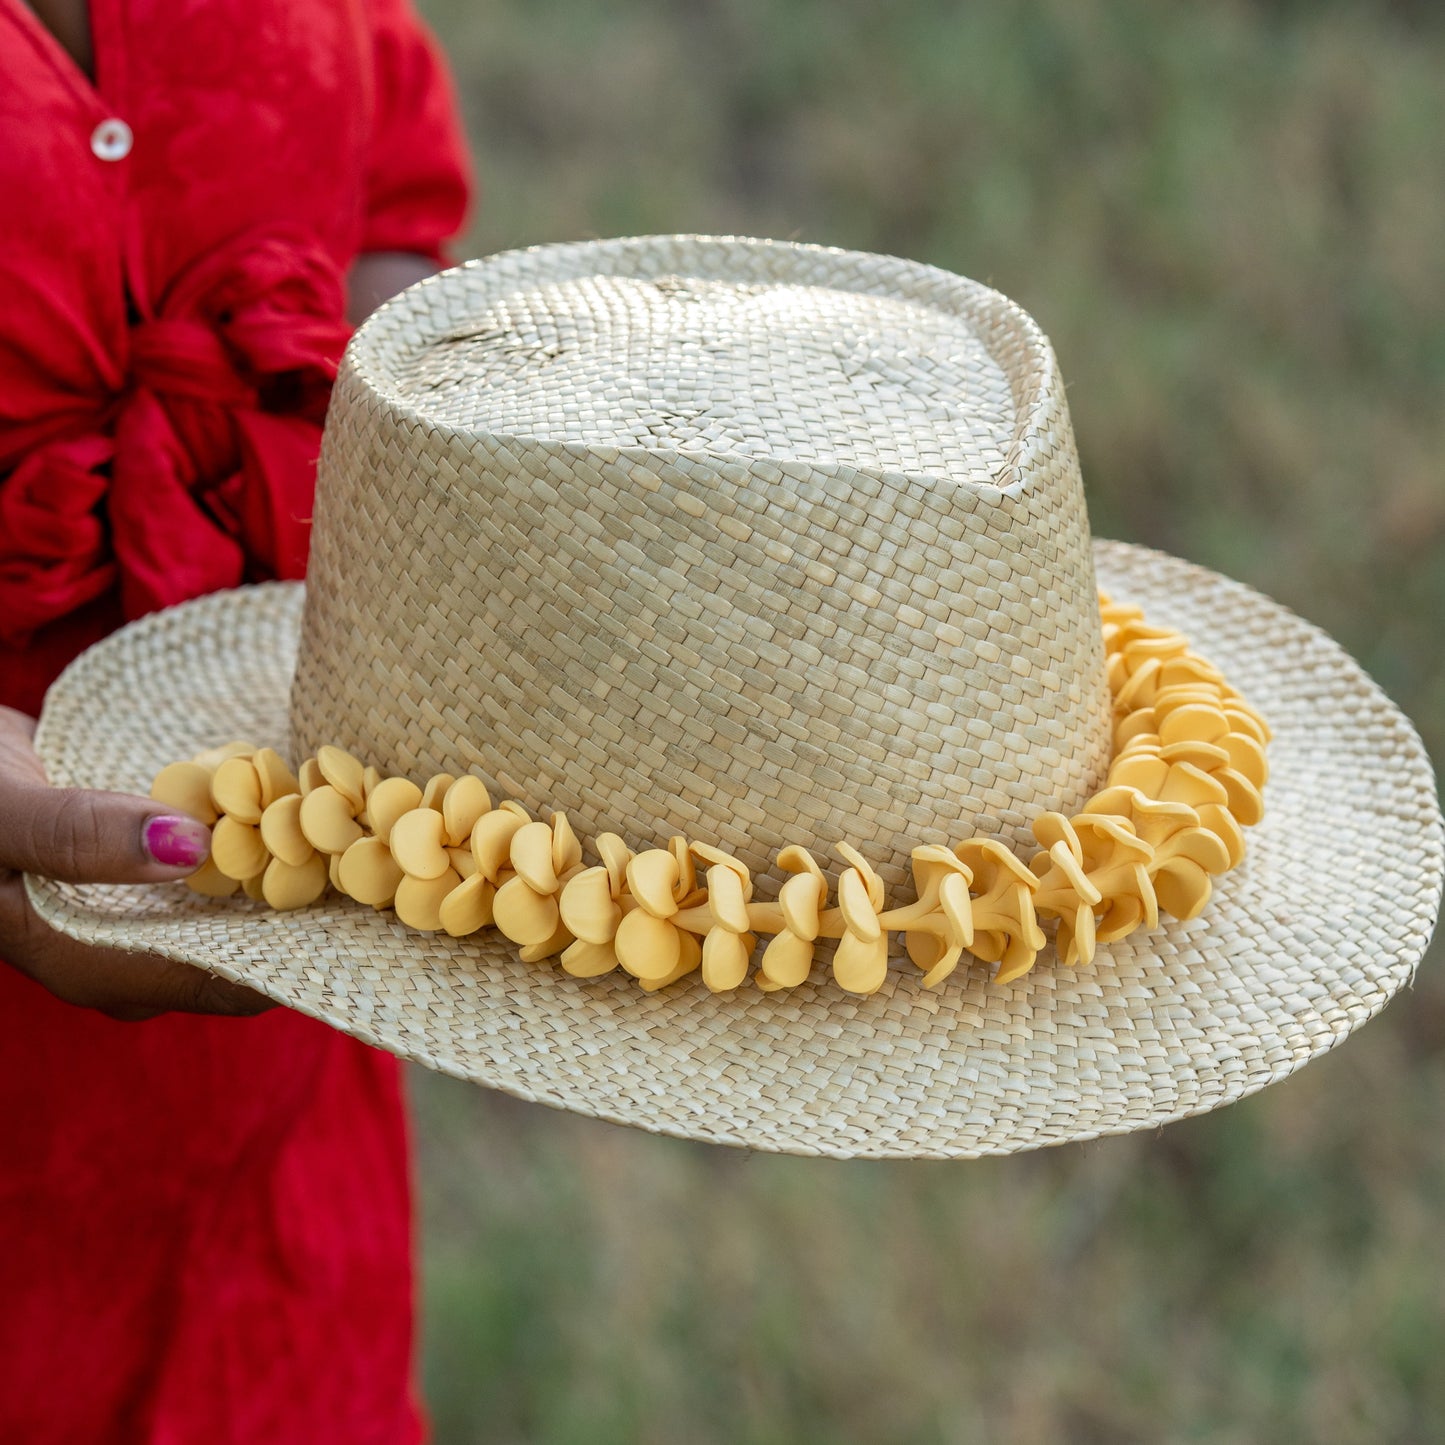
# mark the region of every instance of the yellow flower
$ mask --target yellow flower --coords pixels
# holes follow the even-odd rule
[[[807,849],[791,844],[778,854],[778,865],[790,875],[782,884],[778,901],[783,927],[765,946],[756,982],[761,989],[768,992],[800,985],[810,973],[821,926],[821,917],[828,893],[827,881],[820,867]]]
[[[701,971],[704,984],[713,992],[730,991],[745,982],[749,962],[757,941],[751,930],[747,905],[754,891],[750,871],[742,862],[710,845],[693,842],[691,852],[698,861],[707,865],[706,880],[707,894],[705,905],[711,920],[701,946]]]
[[[378,781],[372,788],[376,817],[370,819],[384,834],[369,841],[381,842],[389,851],[393,866],[387,867],[381,849],[362,847],[369,839],[361,837],[347,848],[336,873],[344,888],[348,882],[373,893],[384,893],[386,883],[400,870],[391,902],[400,921],[423,932],[443,930],[442,909],[448,898],[462,884],[462,875],[455,863],[443,807],[446,795],[457,780],[449,774],[437,774],[420,790],[402,780]],[[358,822],[371,814],[359,812]]]
[[[1154,849],[1135,834],[1131,824],[1118,817],[1088,814],[1070,820],[1057,813],[1044,813],[1034,822],[1033,833],[1045,850],[1032,858],[1030,867],[1040,880],[1033,902],[1037,915],[1057,918],[1056,954],[1062,964],[1087,966],[1093,959],[1096,943],[1114,941],[1127,935],[1144,921],[1157,924],[1157,902],[1147,866]]]
[[[1118,816],[1127,819],[1136,835],[1153,849],[1147,868],[1159,907],[1184,921],[1198,915],[1207,903],[1212,891],[1211,877],[1232,867],[1229,845],[1212,826],[1206,826],[1201,815],[1211,810],[1216,823],[1229,814],[1216,803],[1197,810],[1184,802],[1152,798],[1134,786],[1116,785],[1105,789],[1085,805],[1084,815]]]
[[[1231,721],[1221,705],[1200,700],[1176,701],[1151,709],[1158,732],[1137,733],[1122,745],[1109,772],[1108,783],[1135,786],[1150,796],[1197,806],[1207,803],[1223,804],[1241,826],[1254,826],[1263,816],[1261,789],[1268,773],[1262,746],[1255,736],[1231,731]]]
[[[904,911],[909,915],[922,915],[904,928],[905,944],[911,960],[925,972],[923,987],[936,988],[954,972],[963,950],[974,943],[973,905],[969,890],[974,875],[954,851],[939,845],[925,845],[912,850],[913,869],[918,902]]]
[[[559,897],[564,884],[581,871],[582,849],[564,813],[557,812],[549,822],[525,822],[512,834],[509,853],[512,876],[498,885],[492,903],[493,922],[505,936],[520,945],[520,955],[524,962],[536,962],[561,952],[574,941],[574,935],[561,919]]]
[[[833,962],[834,979],[847,991],[867,995],[881,987],[887,975],[888,936],[880,920],[884,907],[884,888],[881,879],[860,853],[849,843],[838,844],[838,853],[851,865],[840,873],[838,887],[838,907],[844,926],[844,931],[835,951]]]
[[[565,948],[560,959],[565,970],[576,977],[589,978],[603,975],[619,967],[614,942],[623,913],[626,885],[626,870],[634,854],[617,834],[605,833],[596,838],[596,847],[603,864],[577,871],[565,884],[558,898],[561,920],[574,936],[574,941]]]
[[[618,963],[650,992],[660,989],[700,967],[702,946],[696,936],[670,921],[684,907],[691,907],[703,901],[706,893],[696,888],[696,869],[685,837],[674,836],[666,849],[651,849],[635,854],[626,865],[626,894],[619,902],[623,911],[612,944]]]
[[[953,850],[972,872],[972,911],[975,934],[970,950],[983,961],[999,963],[995,983],[1008,983],[1028,972],[1047,941],[1038,923],[1032,900],[1040,880],[1001,843],[992,839],[968,839]]]
[[[405,875],[401,865],[394,859],[390,845],[393,829],[400,819],[422,805],[423,791],[407,778],[376,779],[366,790],[364,817],[372,832],[352,843],[340,857],[335,870],[336,881],[341,891],[351,898],[378,909],[392,907],[397,889]]]
[[[248,896],[279,910],[303,907],[315,901],[326,889],[329,865],[304,836],[299,825],[300,797],[298,781],[276,751],[238,746],[220,750],[210,771],[210,799],[214,821],[211,856],[202,872],[188,881],[195,891],[222,897],[239,883]],[[194,775],[162,774],[156,783],[164,788],[195,781]],[[185,766],[208,770],[206,761]]]

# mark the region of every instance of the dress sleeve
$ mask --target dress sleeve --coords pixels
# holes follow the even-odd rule
[[[436,40],[413,9],[412,0],[362,0],[370,21],[373,61],[373,101],[361,245],[361,252],[396,251],[422,254],[442,265],[451,263],[445,244],[459,233],[469,206],[472,178],[453,80]]]

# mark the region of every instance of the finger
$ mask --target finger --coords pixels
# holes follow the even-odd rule
[[[124,794],[47,788],[43,766],[32,745],[35,721],[12,709],[0,708],[0,866],[72,881],[121,882],[167,881],[194,871],[208,856],[210,837],[205,825],[153,800]]]
[[[193,872],[209,855],[210,831],[205,824],[146,798],[117,793],[59,789],[0,776],[0,867],[71,881],[108,882],[165,881]]]
[[[65,1002],[97,1010],[121,1021],[140,1021],[169,1011],[247,1017],[275,1007],[273,1000],[187,964],[150,955],[92,948],[50,929],[31,909],[21,879],[13,876],[0,882],[0,956]]]
[[[38,722],[28,715],[8,707],[0,707],[0,730],[16,733],[28,740],[33,739]]]

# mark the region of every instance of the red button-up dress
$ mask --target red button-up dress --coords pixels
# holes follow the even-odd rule
[[[361,251],[405,251],[434,256],[462,222],[468,180],[451,88],[432,41],[401,0],[91,0],[96,77],[92,84],[20,0],[0,0],[0,702],[35,713],[48,683],[76,651],[132,616],[244,580],[302,575],[321,417],[345,338],[343,276]],[[173,1015],[130,1026],[64,1004],[0,965],[0,1441],[396,1445],[421,1433],[412,1390],[411,1241],[404,1120],[395,1060],[284,1009],[248,1021]]]

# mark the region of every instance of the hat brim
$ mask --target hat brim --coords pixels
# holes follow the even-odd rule
[[[1265,820],[1250,831],[1243,864],[1219,880],[1204,914],[1103,947],[1089,969],[1059,967],[1050,947],[1026,978],[997,988],[979,962],[930,992],[915,973],[896,969],[875,996],[851,997],[825,975],[791,992],[711,994],[696,979],[649,996],[624,976],[574,980],[553,963],[526,965],[494,931],[462,940],[413,932],[388,915],[333,896],[306,910],[277,914],[239,898],[209,902],[180,887],[77,886],[30,878],[34,907],[53,926],[88,943],[142,951],[197,964],[401,1057],[530,1100],[655,1132],[762,1150],[839,1157],[980,1157],[1156,1126],[1242,1098],[1291,1073],[1370,1019],[1413,976],[1439,912],[1445,841],[1430,763],[1411,724],[1347,655],[1319,630],[1248,588],[1171,557],[1120,543],[1095,544],[1100,586],[1143,607],[1150,621],[1179,628],[1272,723]],[[287,708],[302,599],[300,584],[274,584],[213,595],[131,625],[79,658],[49,692],[36,743],[54,784],[142,792],[161,766],[237,736],[287,751]]]

